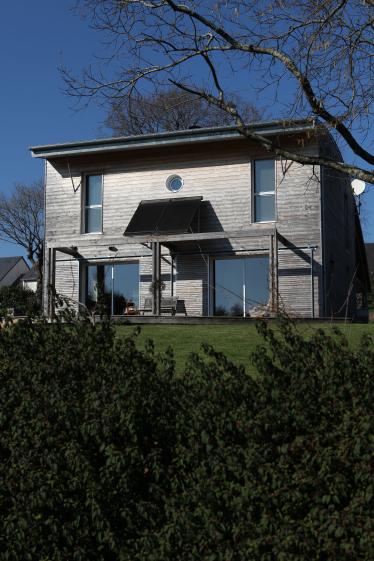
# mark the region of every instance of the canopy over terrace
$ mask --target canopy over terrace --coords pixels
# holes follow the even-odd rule
[[[226,253],[219,249],[222,245],[222,240],[236,240],[246,249],[240,250],[245,253],[256,252],[248,241],[261,239],[261,249],[269,254],[269,285],[271,297],[270,301],[271,309],[275,312],[277,308],[277,302],[278,236],[275,228],[256,224],[251,225],[245,229],[233,231],[200,231],[207,224],[201,223],[199,213],[202,203],[202,197],[174,198],[173,202],[178,200],[178,205],[171,204],[169,199],[157,200],[141,201],[126,229],[121,237],[112,237],[106,240],[106,245],[111,252],[113,247],[128,244],[132,246],[136,243],[142,245],[152,252],[152,316],[161,316],[161,265],[162,261],[161,246],[166,247],[172,256],[205,254],[216,255]],[[87,262],[85,255],[87,249],[91,247],[89,240],[71,239],[50,244],[48,251],[48,316],[53,319],[55,312],[54,308],[56,253],[62,253],[83,263]],[[169,223],[165,218],[170,217]]]
[[[270,240],[269,246],[270,264],[270,281],[272,300],[272,308],[275,309],[276,259],[276,232],[274,228],[261,228],[255,227],[248,230],[242,230],[234,232],[216,231],[201,232],[205,225],[200,223],[200,211],[203,197],[179,197],[175,199],[146,200],[140,202],[124,233],[125,238],[138,242],[152,249],[152,313],[156,316],[161,315],[161,245],[167,247],[172,253],[183,252],[183,248],[194,246],[201,250],[201,244],[216,240],[265,236]]]

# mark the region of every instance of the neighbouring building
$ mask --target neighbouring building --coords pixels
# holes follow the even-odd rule
[[[319,165],[305,165],[273,156],[238,133],[234,127],[216,127],[154,134],[32,147],[32,155],[46,160],[44,309],[51,317],[54,313],[53,296],[55,292],[67,298],[75,306],[86,307],[94,312],[102,305],[112,315],[159,314],[182,310],[189,316],[267,316],[281,311],[296,317],[355,316],[358,291],[363,303],[369,286],[368,272],[360,225],[349,177]],[[250,125],[251,129],[265,136],[274,137],[284,146],[301,153],[341,158],[338,148],[327,131],[313,120],[277,121]]]
[[[21,277],[21,282],[24,289],[30,290],[33,292],[37,292],[38,278],[39,280],[38,264],[36,264],[27,272]]]
[[[19,283],[21,278],[25,273],[29,271],[29,267],[25,259],[21,256],[11,256],[9,257],[0,257],[0,287],[7,286],[11,286],[15,285]]]

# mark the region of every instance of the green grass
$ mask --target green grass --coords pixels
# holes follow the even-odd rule
[[[157,352],[164,352],[169,346],[173,349],[176,362],[176,369],[178,373],[182,373],[187,359],[191,352],[199,352],[202,342],[210,343],[216,350],[224,353],[235,365],[244,364],[248,373],[253,372],[250,363],[250,354],[262,340],[257,332],[255,324],[242,325],[210,325],[206,326],[186,325],[145,325],[141,327],[141,332],[138,339],[140,347],[144,347],[146,339],[153,339]],[[363,334],[368,333],[374,336],[374,324],[363,325],[359,324],[335,324],[346,336],[352,345],[357,345]],[[330,333],[332,326],[328,324],[314,324],[302,323],[297,325],[297,329],[307,336],[319,327]],[[118,336],[126,336],[135,330],[134,326],[117,326]]]

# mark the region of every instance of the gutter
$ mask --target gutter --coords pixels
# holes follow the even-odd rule
[[[95,153],[102,153],[170,146],[188,145],[194,143],[213,142],[244,139],[242,135],[234,125],[229,127],[215,127],[158,133],[136,136],[118,137],[114,138],[48,145],[30,147],[32,156],[38,158],[54,158]],[[295,121],[279,120],[266,123],[254,123],[246,127],[253,132],[265,136],[294,134],[316,129],[316,122],[313,118]]]

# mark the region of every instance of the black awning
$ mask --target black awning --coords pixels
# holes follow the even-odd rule
[[[146,200],[140,202],[123,235],[167,234],[186,233],[190,227],[193,219],[200,206],[203,197],[180,197],[171,199]]]

